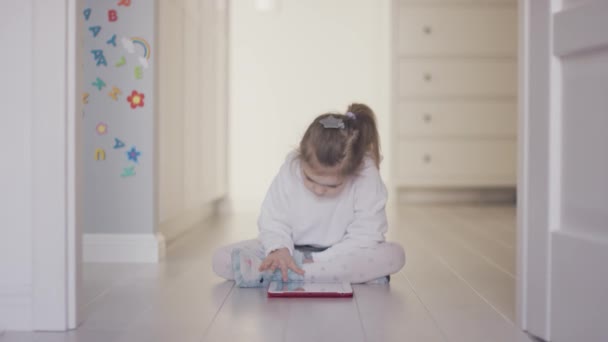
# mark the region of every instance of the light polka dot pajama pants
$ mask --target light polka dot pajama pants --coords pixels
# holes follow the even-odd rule
[[[317,261],[301,265],[305,272],[304,281],[326,282],[347,281],[351,283],[363,283],[398,272],[405,265],[405,254],[403,249],[399,244],[388,242],[378,244],[372,248],[359,248],[325,261]],[[234,280],[231,257],[232,250],[238,248],[253,251],[258,255],[264,256],[263,247],[260,241],[254,239],[240,242],[222,247],[215,251],[213,258],[213,270],[219,276],[228,280]],[[314,251],[312,255],[314,261]]]

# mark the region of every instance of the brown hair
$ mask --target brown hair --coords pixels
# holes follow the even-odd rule
[[[369,153],[378,168],[380,163],[380,148],[379,135],[377,130],[374,112],[365,104],[354,103],[349,106],[345,114],[333,113],[328,113],[318,116],[309,126],[301,140],[299,150],[301,159],[310,164],[312,160],[318,161],[322,166],[331,167],[341,164],[341,174],[346,176],[355,174],[363,163],[365,155]],[[344,128],[325,128],[321,121],[331,116],[342,120]]]

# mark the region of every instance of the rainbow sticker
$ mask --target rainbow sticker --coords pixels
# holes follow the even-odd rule
[[[133,38],[122,37],[122,43],[123,47],[131,54],[135,53],[135,46],[139,46],[143,51],[143,56],[140,56],[139,59],[140,64],[145,68],[149,67],[149,62],[151,55],[151,48],[149,43],[144,39],[140,37],[131,37]]]
[[[146,60],[149,60],[151,55],[151,48],[149,44],[145,39],[138,37],[133,37],[131,39],[133,43],[141,46],[144,48],[144,58],[146,58]]]

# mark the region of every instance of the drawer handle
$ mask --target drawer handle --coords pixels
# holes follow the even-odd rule
[[[432,120],[432,115],[428,113],[425,113],[423,116],[423,121],[426,123],[430,123]]]
[[[430,154],[425,154],[423,157],[423,159],[424,163],[429,164],[430,162],[431,164],[432,158]]]
[[[422,30],[424,34],[429,35],[433,32],[432,27],[428,26],[424,26]]]
[[[425,73],[423,76],[424,81],[429,82],[432,80],[432,74],[430,73]]]

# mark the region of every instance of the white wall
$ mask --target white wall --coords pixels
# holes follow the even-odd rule
[[[214,1],[160,0],[158,6],[157,44],[158,58],[158,142],[159,163],[158,168],[158,194],[159,198],[158,219],[160,223],[160,230],[168,239],[172,239],[213,213],[213,202],[226,195],[226,105],[227,51],[226,47],[227,25],[227,10]]]
[[[278,9],[268,12],[255,11],[255,1],[230,1],[230,116],[229,120],[230,194],[234,211],[257,211],[267,188],[287,153],[297,146],[304,131],[314,117],[327,111],[344,111],[349,103],[355,101],[367,103],[377,113],[384,156],[389,157],[390,59],[390,0],[277,0]],[[388,182],[389,160],[385,158],[382,168],[384,179]]]
[[[32,106],[33,87],[32,82],[32,22],[33,10],[31,1],[1,1],[0,6],[0,45],[4,51],[11,51],[0,55],[0,73],[4,80],[0,85],[0,113],[2,120],[0,127],[0,154],[2,158],[0,170],[0,310],[0,332],[4,326],[10,326],[23,321],[29,314],[22,310],[29,307],[30,294],[32,279],[32,228],[31,216],[32,210],[32,162],[31,158]]]

